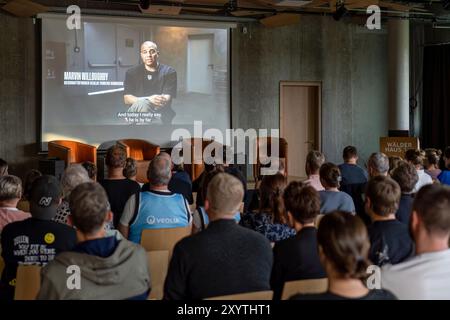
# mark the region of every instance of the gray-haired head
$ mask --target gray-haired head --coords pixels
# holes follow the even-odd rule
[[[377,153],[372,153],[368,160],[368,167],[369,175],[372,177],[379,175],[387,175],[387,174],[389,170],[389,159],[385,154],[380,152],[375,152]]]
[[[15,176],[9,175],[3,175],[5,176],[0,176],[0,202],[2,201],[6,201],[16,199],[20,199],[22,195],[22,184],[21,179]]]
[[[171,161],[163,156],[157,156],[150,162],[147,173],[147,177],[151,186],[168,186],[171,176]]]
[[[68,198],[73,189],[82,183],[89,182],[90,180],[87,170],[80,164],[72,164],[66,168],[62,176],[61,181],[61,186],[63,193],[63,198],[69,199]]]

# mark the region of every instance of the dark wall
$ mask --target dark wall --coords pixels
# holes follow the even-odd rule
[[[17,18],[0,11],[0,157],[4,159],[10,163],[10,173],[23,177],[25,171],[32,167],[36,167],[37,145],[37,116],[35,79],[36,67],[35,26],[32,18]]]

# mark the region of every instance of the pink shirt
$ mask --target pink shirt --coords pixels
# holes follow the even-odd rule
[[[316,175],[310,175],[308,180],[304,181],[305,183],[310,185],[311,186],[316,190],[319,191],[325,190],[320,181],[320,177],[317,173]]]
[[[31,217],[31,214],[27,212],[21,211],[16,208],[8,207],[0,207],[0,233],[6,225],[12,222],[19,221],[26,219]]]

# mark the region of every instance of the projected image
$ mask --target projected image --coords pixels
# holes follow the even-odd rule
[[[202,27],[161,25],[145,20],[112,18],[107,20],[84,17],[81,30],[67,30],[64,17],[53,16],[42,18],[42,142],[58,139],[72,139],[98,145],[106,141],[128,137],[147,139],[162,146],[171,145],[170,134],[176,127],[191,129],[195,120],[201,120],[205,128],[217,128],[225,130],[230,127],[230,119],[228,65],[228,28],[213,26]]]

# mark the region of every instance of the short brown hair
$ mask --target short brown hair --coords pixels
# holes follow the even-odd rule
[[[412,192],[418,180],[418,174],[416,169],[411,163],[403,162],[391,173],[392,179],[396,181],[399,185],[402,193],[408,193]]]
[[[369,180],[366,189],[366,197],[370,199],[371,207],[375,214],[382,216],[387,216],[390,214],[395,213],[398,209],[399,204],[401,195],[400,187],[397,182],[390,178],[385,176],[377,176]]]
[[[137,163],[135,159],[131,158],[127,158],[126,161],[123,171],[123,175],[127,178],[131,178],[136,176],[137,174]]]
[[[325,161],[325,158],[323,154],[319,151],[315,150],[311,150],[307,155],[306,157],[305,170],[308,175],[312,173],[313,173],[317,172]]]
[[[22,184],[21,179],[15,176],[11,175],[3,175],[5,176],[0,176],[0,201],[6,201],[14,199],[20,199],[22,195]]]
[[[336,211],[326,215],[321,219],[317,234],[318,244],[322,249],[327,261],[332,265],[334,270],[343,278],[365,279],[367,276],[366,270],[370,263],[368,259],[368,255],[370,244],[366,227],[360,218],[349,213],[345,212]]]
[[[405,152],[405,159],[410,162],[414,165],[416,166],[418,165],[423,166],[425,158],[425,152],[421,150],[418,150],[410,149]]]
[[[283,193],[286,186],[286,177],[279,173],[273,175],[268,175],[263,178],[259,189],[260,201],[260,208],[259,212],[262,213],[271,214],[273,223],[287,223],[288,219],[285,210],[283,200]]]
[[[441,150],[432,148],[427,148],[429,149],[425,149],[425,153],[426,157],[425,159],[426,165],[439,165],[440,157],[441,159],[442,152]]]
[[[94,163],[89,161],[86,161],[82,163],[82,165],[86,170],[90,179],[95,180],[95,179],[97,175],[97,171],[98,173],[97,167]]]
[[[226,173],[219,173],[212,179],[208,185],[207,192],[207,199],[210,204],[210,208],[215,212],[221,214],[235,214],[239,209],[240,205],[243,200],[244,194],[244,190],[242,182],[237,178],[230,174]]]
[[[115,145],[111,147],[110,147],[107,152],[105,162],[108,167],[117,168],[122,168],[125,166],[126,156],[127,156],[125,148],[119,145]]]
[[[291,213],[295,220],[303,224],[314,222],[316,218],[320,212],[320,198],[319,194],[313,187],[306,185],[301,182],[297,181],[293,181],[288,185],[284,191],[283,196],[284,203],[287,210]]]
[[[105,221],[107,214],[110,210],[107,194],[101,185],[95,182],[87,182],[78,185],[70,194],[69,205],[72,219],[75,227],[85,234],[91,234],[100,229]]]
[[[346,146],[343,150],[343,157],[344,161],[347,161],[358,156],[357,150],[356,147],[352,146]]]
[[[401,157],[397,156],[391,156],[387,159],[389,159],[389,173],[391,174],[401,163],[405,162]]]
[[[430,184],[422,187],[416,195],[413,204],[413,209],[423,222],[426,229],[430,234],[440,236],[447,236],[450,232],[450,187],[439,184]]]
[[[325,163],[321,166],[319,174],[320,174],[320,179],[324,181],[327,186],[332,187],[340,187],[341,175],[339,168],[334,164],[329,162]]]

